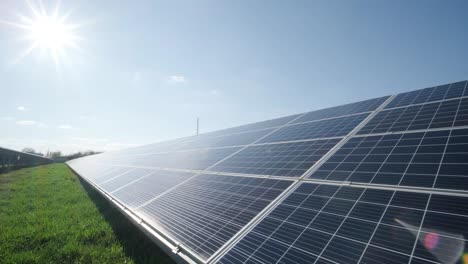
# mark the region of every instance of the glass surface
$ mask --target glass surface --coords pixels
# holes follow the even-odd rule
[[[396,191],[380,190],[341,186],[331,186],[303,183],[293,192],[220,259],[219,263],[315,263],[395,263],[400,263],[432,261],[436,263],[452,263],[461,262],[466,246],[467,228],[468,198],[460,197]]]

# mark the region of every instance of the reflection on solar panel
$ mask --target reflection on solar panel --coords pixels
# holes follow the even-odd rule
[[[468,198],[455,196],[435,195],[423,193],[376,189],[303,183],[294,191],[244,237],[238,244],[220,259],[219,263],[380,263],[407,263],[413,260],[449,263],[453,263],[460,258],[465,246],[467,233],[466,224],[468,217]]]
[[[303,115],[292,123],[299,123],[312,121],[334,117],[338,117],[341,116],[354,114],[359,113],[370,112],[375,110],[383,103],[388,99],[388,95],[384,97],[376,98],[354,103],[329,108],[310,112]]]
[[[468,131],[468,83],[464,81],[285,117],[155,144],[73,160],[68,163],[79,175],[107,197],[178,261],[192,263],[457,263],[468,262]]]
[[[214,171],[251,174],[298,177],[308,170],[316,162],[333,147],[338,143],[340,139],[326,139],[322,140],[306,141],[296,142],[275,144],[253,145],[246,148],[232,156],[210,169]]]
[[[328,119],[319,121],[283,126],[283,127],[261,140],[261,143],[290,141],[312,139],[317,138],[334,137],[347,135],[352,130],[366,118],[369,114],[359,114],[357,115]]]
[[[318,169],[309,177],[313,179],[320,179],[355,182],[432,188],[468,190],[468,129],[457,129],[455,130],[446,130],[384,135],[360,137],[353,137]]]
[[[402,131],[416,130],[448,127],[457,126],[462,126],[468,124],[468,117],[466,114],[468,110],[468,98],[464,98],[421,105],[411,106],[383,111],[381,112],[358,133],[361,134],[369,134]]]

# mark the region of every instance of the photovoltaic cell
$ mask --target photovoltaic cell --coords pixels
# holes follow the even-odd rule
[[[343,136],[347,134],[363,121],[369,114],[358,114],[356,115],[329,119],[285,126],[262,139],[258,143],[265,143],[278,142],[313,139],[317,138],[336,137]]]
[[[405,106],[415,104],[425,103],[438,100],[442,100],[460,97],[468,95],[467,88],[467,81],[459,82],[440,86],[427,88],[409,92],[405,93],[398,94],[385,108],[391,108]]]
[[[219,175],[198,175],[178,186],[172,191],[137,209],[150,222],[160,227],[195,252],[204,259],[208,258],[282,192],[291,185],[292,181],[281,180],[223,176]]]
[[[438,263],[448,256],[457,260],[462,257],[465,245],[466,230],[459,221],[466,221],[467,205],[467,198],[408,192],[322,185],[303,183],[275,208],[216,263],[398,263],[404,263],[429,260]],[[461,246],[461,251],[452,250],[451,245],[457,249],[456,245]],[[454,225],[446,225],[447,221]]]
[[[465,98],[420,105],[381,111],[361,129],[357,134],[368,134],[392,132],[417,130],[439,128],[458,126],[462,126],[468,124],[468,98]]]
[[[376,110],[379,106],[389,98],[389,95],[384,97],[376,98],[354,103],[333,107],[314,111],[307,113],[291,123],[300,123],[330,118],[335,117],[366,112],[372,111]]]
[[[333,147],[338,143],[340,139],[330,139],[326,140],[319,140],[276,144],[256,145],[250,146],[244,149],[210,169],[213,171],[252,174],[296,177],[300,176]]]

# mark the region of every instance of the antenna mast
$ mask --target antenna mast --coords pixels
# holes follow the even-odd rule
[[[197,117],[197,121],[196,134],[198,137],[199,133],[199,117]]]

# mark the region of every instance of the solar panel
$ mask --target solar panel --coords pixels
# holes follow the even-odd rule
[[[274,199],[288,187],[293,182],[282,180],[249,178],[243,177],[234,177],[218,175],[198,175],[186,182],[178,186],[172,191],[158,199],[150,200],[136,208],[148,222],[160,226],[179,241],[204,258],[209,257]]]
[[[145,153],[141,155],[125,156],[115,157],[108,161],[117,164],[132,167],[161,168],[186,169],[193,170],[200,170],[205,169],[219,161],[227,157],[240,149],[240,147],[227,147],[225,148],[204,149],[186,150],[169,152],[153,153]]]
[[[68,165],[133,219],[137,225],[166,247],[176,260],[194,263],[455,263],[468,258],[466,246],[468,214],[468,102],[467,81],[463,81],[375,99],[265,121],[203,134],[69,161]]]
[[[122,203],[128,207],[133,209],[158,196],[168,190],[175,187],[194,176],[194,173],[169,171],[163,170],[155,170],[151,173],[144,173],[124,183],[120,183],[119,187],[110,189],[105,186],[101,187]]]
[[[221,258],[217,263],[356,263],[407,263],[413,260],[440,263],[453,263],[461,257],[460,250],[464,252],[467,232],[465,224],[468,219],[468,198],[424,193],[409,192],[317,184],[304,182],[292,192]]]
[[[419,130],[457,126],[462,126],[468,124],[468,117],[466,114],[468,110],[468,98],[458,99],[420,105],[411,106],[383,111],[378,113],[376,117],[371,120],[358,134],[370,134],[391,132],[415,130]]]
[[[279,127],[288,123],[302,115],[300,114],[296,114],[298,115],[294,115],[273,119],[259,122],[245,125],[226,129],[221,130],[208,133],[206,134],[209,135],[223,135],[239,133],[249,131],[259,130],[268,128],[272,128]]]
[[[398,107],[415,104],[425,103],[440,100],[442,100],[460,97],[468,95],[467,86],[467,81],[463,81],[455,83],[440,86],[427,88],[410,92],[398,94],[385,108],[391,108]]]
[[[178,145],[173,148],[176,150],[192,149],[205,148],[212,148],[232,146],[236,146],[247,145],[272,132],[273,130],[271,127],[266,129],[258,130],[236,133],[238,134],[233,134],[218,136],[214,136],[210,134],[192,137],[194,139],[185,141]]]
[[[465,161],[468,156],[468,130],[463,128],[458,130],[448,130],[369,136],[352,138],[310,176],[309,179],[317,179],[366,183],[433,188],[468,190],[468,166]]]
[[[335,117],[354,114],[374,111],[387,100],[389,96],[384,97],[376,98],[349,104],[328,108],[315,111],[309,112],[303,115],[291,123],[300,123]]]
[[[364,120],[369,114],[358,114],[349,116],[329,119],[304,123],[287,125],[267,136],[258,142],[260,143],[279,142],[301,140],[330,137],[337,137],[346,135]]]
[[[333,147],[339,142],[340,138],[337,139],[333,139],[306,141],[275,144],[253,145],[242,150],[211,168],[212,171],[250,174],[299,177],[305,172]]]

